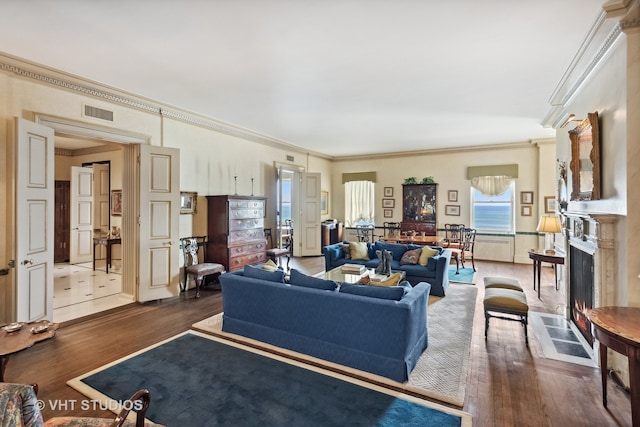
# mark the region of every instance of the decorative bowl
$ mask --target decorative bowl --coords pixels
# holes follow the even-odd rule
[[[19,322],[15,322],[13,323],[12,323],[2,327],[2,328],[5,332],[10,333],[15,332],[21,329],[23,325],[24,324]]]

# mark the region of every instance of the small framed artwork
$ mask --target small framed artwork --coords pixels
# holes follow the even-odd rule
[[[328,192],[326,191],[321,191],[321,202],[320,200],[321,208],[321,214],[323,215],[327,215],[328,213]]]
[[[394,190],[393,187],[384,187],[384,197],[393,197]]]
[[[451,216],[460,216],[460,205],[445,205],[445,214]]]
[[[532,206],[527,205],[523,205],[522,207],[521,205],[521,216],[532,216]]]
[[[394,208],[395,206],[395,199],[382,199],[382,207],[385,208]]]
[[[458,191],[456,190],[449,190],[448,193],[448,201],[451,202],[457,202],[458,200]]]
[[[533,204],[533,195],[534,193],[530,191],[522,191],[521,193],[520,191],[521,199],[521,204],[524,204],[529,205]]]
[[[556,209],[556,198],[553,196],[546,196],[544,197],[545,207],[545,213],[555,213]]]
[[[116,216],[121,216],[122,214],[122,190],[111,190],[111,215]]]
[[[392,218],[393,216],[393,210],[391,209],[384,209],[384,218]]]
[[[196,214],[197,192],[181,192],[180,205],[180,214]]]

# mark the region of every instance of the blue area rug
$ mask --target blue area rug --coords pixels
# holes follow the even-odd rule
[[[357,425],[362,426],[422,426],[426,425],[449,426],[466,426],[472,424],[469,414],[382,389],[317,369],[311,370],[273,358],[238,344],[229,345],[217,338],[190,331],[72,380],[67,383],[92,399],[107,398],[118,401],[127,399],[136,389],[147,388],[151,394],[151,404],[147,414],[147,419],[169,426],[191,426],[237,425],[248,426],[289,426],[312,425],[335,426]]]
[[[449,275],[449,281],[452,282],[472,284],[475,284],[475,273],[472,268],[468,267],[464,268],[460,267],[458,275],[456,272],[456,265],[450,265],[448,273]]]

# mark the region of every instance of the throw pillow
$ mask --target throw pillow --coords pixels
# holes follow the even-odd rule
[[[405,293],[405,288],[397,286],[386,287],[363,285],[343,283],[341,284],[339,292],[348,294],[371,297],[375,298],[398,301],[401,300]]]
[[[379,286],[383,286],[387,287],[392,286],[397,286],[400,281],[401,277],[401,273],[396,272],[391,275],[387,279],[380,281],[370,282],[371,285]]]
[[[342,250],[345,259],[351,259],[351,256],[349,244],[342,244]]]
[[[434,256],[439,254],[439,251],[428,246],[425,246],[422,250],[419,259],[418,263],[422,266],[427,266],[428,260],[430,258]]]
[[[349,247],[351,255],[351,260],[362,260],[366,261],[370,260],[368,253],[368,247],[366,242],[349,242]]]
[[[326,290],[335,291],[338,286],[337,282],[320,278],[309,276],[295,269],[291,269],[290,274],[290,284],[294,286],[299,286],[312,288],[322,290]]]
[[[284,283],[285,272],[281,270],[277,269],[273,271],[263,270],[260,268],[248,265],[245,265],[243,274],[246,277],[254,278],[268,281]]]
[[[409,250],[404,253],[400,261],[401,266],[402,265],[409,264],[414,265],[418,263],[422,250],[421,248],[416,248],[418,249]]]
[[[269,259],[268,261],[263,264],[261,268],[264,270],[273,271],[274,271],[278,269],[278,266],[272,261],[274,260]]]

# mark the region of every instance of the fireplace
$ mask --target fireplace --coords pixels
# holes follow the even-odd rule
[[[594,339],[592,332],[591,323],[588,316],[589,311],[594,307],[594,256],[572,245],[569,252],[570,263],[571,267],[569,281],[570,288],[569,297],[570,318],[574,323],[588,343],[593,347]]]

